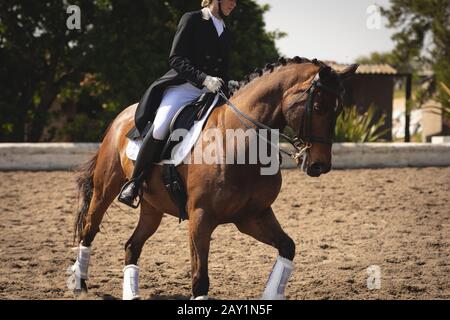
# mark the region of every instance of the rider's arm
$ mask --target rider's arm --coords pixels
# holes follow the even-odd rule
[[[195,22],[193,15],[188,13],[181,18],[177,31],[175,35],[169,59],[169,63],[172,68],[177,71],[179,75],[197,87],[202,88],[207,75],[196,67],[191,61],[191,57],[193,56],[193,49],[192,47],[194,43],[193,38],[195,32],[194,27]]]

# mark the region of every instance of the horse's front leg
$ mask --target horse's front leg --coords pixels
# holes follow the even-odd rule
[[[256,212],[245,217],[235,223],[240,231],[253,237],[257,240],[272,246],[278,249],[279,254],[274,265],[262,297],[262,299],[269,300],[275,300],[284,299],[284,293],[286,285],[294,267],[293,263],[293,259],[295,255],[295,244],[291,238],[284,232],[276,218],[271,208],[267,208],[261,212]]]
[[[207,299],[207,296],[209,288],[208,265],[208,259],[211,237],[211,235],[217,225],[211,221],[203,209],[194,209],[189,216],[189,227],[190,249],[191,255],[192,287],[193,299]]]

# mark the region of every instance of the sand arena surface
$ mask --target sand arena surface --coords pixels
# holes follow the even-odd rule
[[[319,178],[310,178],[296,170],[283,171],[283,188],[273,208],[281,224],[297,245],[294,272],[286,290],[287,299],[450,299],[450,168],[355,170],[336,170]],[[72,299],[73,295],[66,287],[66,268],[75,261],[76,253],[72,248],[72,227],[77,198],[74,176],[71,172],[0,172],[0,259],[1,263],[0,284],[0,299]],[[240,233],[234,225],[222,225],[214,232],[209,259],[210,296],[219,299],[256,299],[260,297],[277,254],[276,250]],[[179,225],[177,219],[165,215],[158,231],[145,244],[140,261],[140,294],[146,299],[188,299],[191,294],[190,259],[186,221]],[[101,230],[94,242],[90,270],[88,299],[105,299],[122,298],[123,247],[137,223],[139,213],[115,202],[105,216]],[[367,290],[367,268],[372,265],[380,266],[382,287],[378,290]]]

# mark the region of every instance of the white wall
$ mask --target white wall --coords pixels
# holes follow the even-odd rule
[[[431,144],[423,143],[367,143],[363,144],[345,143],[334,143],[333,148],[333,168],[371,168],[394,167],[450,166],[450,143],[435,143]],[[0,170],[30,170],[34,171],[43,170],[69,170],[89,159],[97,150],[100,144],[94,143],[0,143]],[[296,164],[288,157],[283,155],[283,168],[293,168]],[[283,143],[284,148],[289,149],[290,145]]]

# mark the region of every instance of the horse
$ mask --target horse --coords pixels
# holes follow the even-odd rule
[[[343,81],[354,74],[358,66],[352,64],[342,71],[336,71],[321,61],[296,57],[292,59],[282,58],[246,77],[232,97],[213,109],[203,130],[212,129],[224,130],[233,129],[246,129],[245,122],[229,105],[236,107],[253,124],[257,124],[282,132],[287,125],[298,135],[293,144],[302,148],[301,152],[307,176],[316,177],[331,171],[331,150],[335,121],[342,107]],[[239,231],[277,249],[279,253],[262,298],[273,299],[284,299],[284,287],[292,270],[296,247],[294,241],[283,231],[271,206],[280,192],[282,181],[280,170],[271,175],[262,175],[260,171],[261,163],[240,165],[224,163],[208,164],[203,163],[187,164],[183,163],[176,168],[184,182],[188,197],[186,205],[191,262],[192,298],[197,299],[206,298],[209,290],[208,259],[211,236],[217,226],[227,223],[234,223]],[[76,217],[74,237],[79,239],[80,248],[77,260],[71,269],[76,277],[76,290],[87,290],[87,272],[91,245],[98,231],[104,214],[119,193],[122,185],[131,175],[134,165],[125,152],[128,141],[125,135],[134,125],[135,104],[124,109],[111,123],[97,152],[82,168],[77,179],[81,200],[81,205]],[[144,183],[138,224],[125,246],[125,266],[133,269],[132,276],[124,280],[124,299],[140,298],[138,291],[138,260],[144,244],[157,231],[164,213],[178,218],[180,212],[165,189],[161,173],[161,166],[153,165],[150,176]],[[285,274],[274,280],[276,268],[282,270]]]

